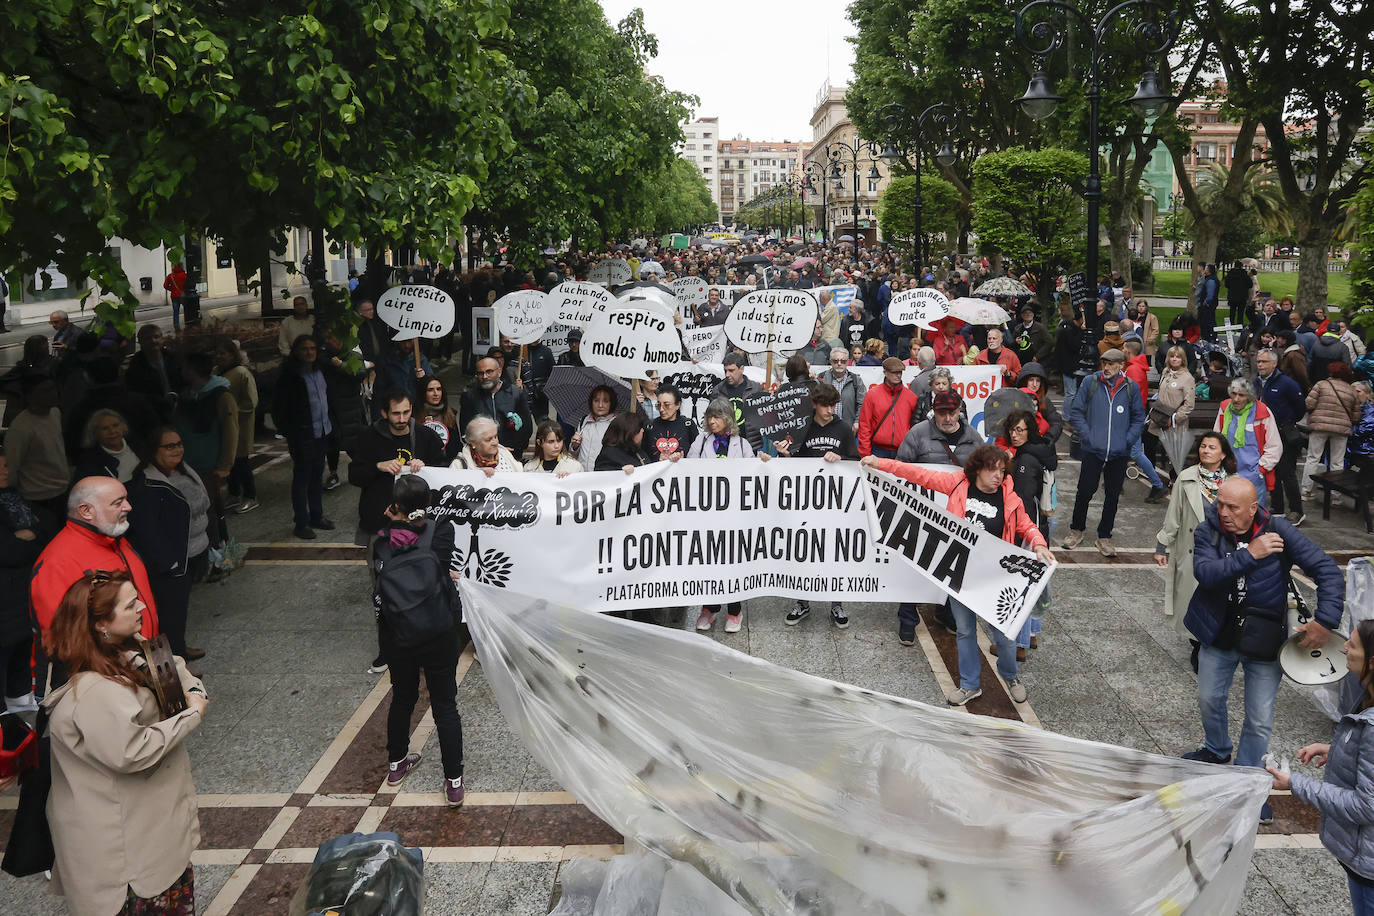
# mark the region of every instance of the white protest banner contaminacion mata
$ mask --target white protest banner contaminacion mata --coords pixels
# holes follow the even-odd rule
[[[649,304],[633,300],[622,300],[613,305],[595,319],[585,332],[580,351],[585,364],[622,378],[647,378],[649,371],[656,371],[660,378],[685,363],[691,363],[683,357],[681,340],[671,318]]]
[[[914,325],[920,327],[929,327],[931,322],[947,315],[949,311],[949,299],[941,292],[931,287],[901,291],[893,296],[888,309],[889,323],[898,326]]]
[[[520,290],[504,295],[493,304],[498,332],[518,345],[525,345],[537,342],[552,322],[552,302],[549,296],[540,290]]]
[[[874,538],[895,554],[894,564],[909,566],[1009,637],[1015,639],[1051,576],[1053,568],[1030,553],[955,516],[925,496],[925,492],[892,475],[867,468]]]
[[[874,542],[866,508],[868,483],[855,462],[827,463],[818,459],[741,460],[658,462],[632,472],[587,472],[560,479],[548,474],[498,473],[489,478],[478,472],[428,467],[419,473],[435,493],[430,513],[437,523],[455,526],[455,555],[451,565],[469,578],[529,596],[596,611],[737,601],[767,595],[818,600],[942,602],[943,593],[908,565],[894,559]]]
[[[436,287],[424,285],[403,285],[390,288],[377,300],[375,307],[376,313],[384,323],[398,332],[393,339],[399,341],[415,338],[438,338],[450,332],[456,319],[455,303],[451,296]]]
[[[819,307],[816,299],[806,290],[756,290],[747,294],[736,303],[730,312],[724,326],[726,335],[748,353],[795,351],[810,342],[819,315]]]

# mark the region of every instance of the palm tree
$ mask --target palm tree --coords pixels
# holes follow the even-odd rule
[[[1293,222],[1283,198],[1282,192],[1271,171],[1253,167],[1246,170],[1239,200],[1240,211],[1252,211],[1266,232],[1278,236],[1289,234],[1293,229]],[[1197,173],[1195,185],[1197,195],[1204,209],[1210,210],[1222,194],[1230,175],[1229,167],[1217,162],[1210,162]]]

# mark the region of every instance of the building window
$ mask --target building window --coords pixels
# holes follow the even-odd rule
[[[1217,144],[1214,142],[1200,142],[1195,145],[1194,150],[1196,159],[1199,163],[1215,161],[1217,157]]]
[[[867,182],[867,191],[870,193],[876,193],[878,190],[879,181],[870,179]]]

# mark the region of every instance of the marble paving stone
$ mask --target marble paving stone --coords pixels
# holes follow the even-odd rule
[[[260,725],[248,723],[236,727],[223,739],[221,753],[203,761],[194,775],[198,792],[211,794],[293,792],[337,733],[337,725]]]
[[[6,911],[27,916],[71,916],[71,910],[64,899],[50,892],[50,882],[41,874],[18,879],[0,871],[0,904],[4,905]]]
[[[606,824],[582,805],[528,805],[515,807],[513,815],[507,827],[504,844],[512,846],[559,845],[596,845],[617,844],[623,842],[621,834]]]
[[[230,911],[231,916],[266,916],[270,914],[283,914],[287,912],[293,896],[309,875],[310,864],[265,864],[261,866]]]
[[[358,807],[309,807],[300,810],[287,832],[277,844],[278,848],[316,847],[333,838],[354,832],[365,809]]]
[[[196,910],[198,914],[206,913],[215,898],[234,871],[236,867],[227,865],[198,865],[193,868],[196,894]]]
[[[424,865],[425,900],[423,912],[437,914],[466,914],[472,912],[480,899],[484,882],[491,867],[489,862],[466,863],[434,862],[426,861]]]
[[[198,810],[201,833],[201,849],[246,849],[254,847],[263,833],[277,817],[279,809],[267,807],[220,807],[216,808],[202,808]]]
[[[406,846],[501,846],[512,816],[513,806],[497,805],[485,805],[458,808],[410,807],[392,807],[387,810],[379,830],[397,832]]]
[[[520,792],[553,792],[566,791],[566,787],[557,779],[537,760],[531,758],[530,764],[525,773],[520,785]]]
[[[1270,889],[1260,888],[1260,906],[1266,896],[1276,900],[1287,909],[1277,911],[1306,916],[1349,916],[1351,907],[1345,873],[1330,853],[1323,849],[1256,850],[1252,861],[1253,867],[1265,880]]]
[[[348,719],[372,689],[373,685],[366,677],[355,677],[351,683],[321,685],[299,679],[283,678],[245,716],[246,721],[270,724],[309,724],[315,722],[342,722]]]
[[[494,862],[487,871],[479,899],[474,901],[472,909],[466,912],[472,916],[542,916],[548,912],[558,863]]]

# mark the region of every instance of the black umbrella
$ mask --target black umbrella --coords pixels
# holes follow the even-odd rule
[[[771,259],[761,254],[751,254],[743,256],[735,263],[740,266],[767,265],[771,264]]]
[[[612,411],[627,411],[633,409],[631,389],[623,381],[593,367],[581,366],[554,366],[544,388],[544,392],[557,413],[559,419],[575,426],[588,414],[588,398],[591,391],[598,386],[609,386],[616,396]]]
[[[704,246],[710,243],[710,239],[704,237],[698,236],[690,239],[689,245],[700,246]]]
[[[805,249],[806,247],[805,243],[794,243],[787,246],[784,250],[789,253],[796,253]]]

